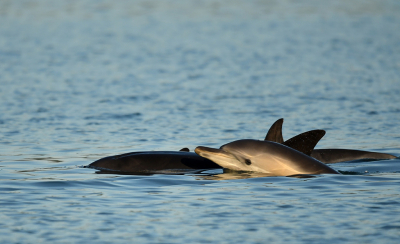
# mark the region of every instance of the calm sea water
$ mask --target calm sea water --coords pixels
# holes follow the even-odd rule
[[[90,243],[268,243],[300,242],[305,243],[398,243],[400,232],[400,159],[380,161],[356,161],[331,165],[337,170],[343,171],[344,175],[320,175],[313,178],[261,177],[256,174],[224,174],[222,170],[212,170],[196,174],[174,175],[133,175],[99,174],[94,170],[80,167],[106,156],[141,150],[178,150],[184,146],[193,150],[198,145],[216,147],[237,139],[263,139],[270,125],[278,118],[285,118],[283,131],[285,139],[310,129],[325,129],[327,133],[318,148],[347,148],[371,150],[400,155],[400,5],[397,1],[212,1],[0,1],[0,243]]]

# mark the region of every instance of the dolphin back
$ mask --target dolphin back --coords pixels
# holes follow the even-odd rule
[[[335,163],[363,159],[375,159],[379,160],[386,159],[392,159],[396,158],[396,156],[389,154],[373,152],[359,150],[343,149],[316,149],[312,151],[311,156],[316,159],[324,163],[330,164]]]
[[[146,151],[142,152],[137,152],[127,153],[119,155],[106,157],[98,160],[85,167],[108,171],[128,172],[132,173],[137,172],[151,172],[164,170],[183,169],[204,169],[221,168],[220,166],[205,158],[199,156],[195,153],[182,151]]]

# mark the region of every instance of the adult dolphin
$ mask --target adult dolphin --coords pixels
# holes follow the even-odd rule
[[[239,171],[248,171],[265,173],[276,176],[289,176],[303,174],[340,174],[325,164],[307,155],[282,144],[274,142],[245,139],[232,142],[224,145],[217,149],[199,146],[194,151],[201,156],[213,161],[224,168]]]
[[[375,159],[379,160],[388,159],[392,159],[396,158],[396,156],[389,154],[374,152],[358,150],[348,149],[314,149],[311,151],[305,151],[306,154],[324,163],[329,163],[327,164],[363,159]],[[270,128],[265,138],[265,140],[284,144],[293,148],[295,148],[298,146],[306,145],[310,147],[310,145],[302,143],[304,137],[295,136],[287,141],[284,141],[282,134],[282,127],[284,119],[282,118],[274,123]],[[320,136],[320,139],[326,134],[321,132],[318,134],[313,134],[314,138]],[[313,140],[317,143],[320,140]],[[312,135],[311,133],[306,136]]]

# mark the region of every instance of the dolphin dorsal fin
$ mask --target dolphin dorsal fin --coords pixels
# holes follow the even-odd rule
[[[305,132],[291,138],[283,143],[281,143],[285,145],[303,153],[309,156],[311,155],[311,153],[314,149],[314,148],[320,140],[325,134],[325,130],[313,130],[311,131]]]
[[[264,140],[266,141],[270,141],[279,143],[283,143],[284,142],[282,134],[282,125],[284,120],[282,117],[281,119],[277,120],[270,128]]]
[[[185,148],[180,149],[179,151],[187,152],[191,152],[190,151],[189,149],[185,147]]]

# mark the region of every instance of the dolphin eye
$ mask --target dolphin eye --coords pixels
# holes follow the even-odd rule
[[[245,160],[246,165],[251,165],[251,161],[248,159]]]

